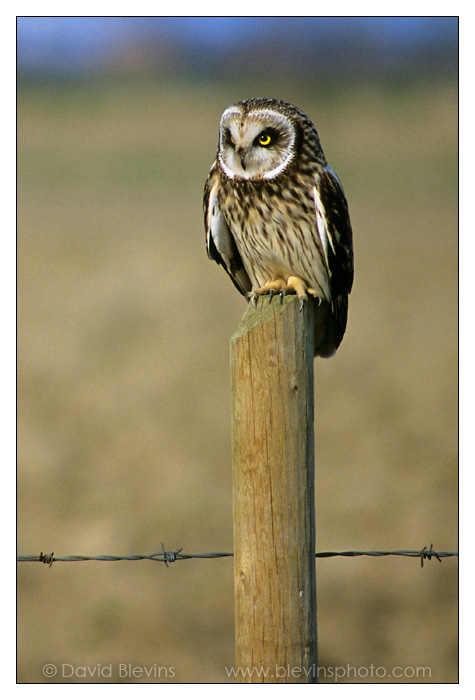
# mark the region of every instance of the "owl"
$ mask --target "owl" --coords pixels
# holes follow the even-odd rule
[[[310,119],[295,106],[275,99],[255,98],[236,103],[225,110],[220,120],[218,150],[205,185],[204,198],[204,214],[208,257],[222,265],[241,294],[255,305],[260,297],[267,295],[270,303],[274,295],[297,294],[301,309],[306,302],[315,304],[315,356],[332,357],[340,343],[346,328],[349,295],[353,281],[352,233],[347,202],[340,181],[326,161],[316,129]]]

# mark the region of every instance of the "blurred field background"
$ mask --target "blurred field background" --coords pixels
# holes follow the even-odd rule
[[[186,553],[233,551],[229,341],[246,307],[222,269],[206,259],[202,218],[202,188],[215,153],[220,114],[232,102],[254,96],[274,96],[296,104],[315,120],[327,158],[345,185],[354,230],[356,275],[346,336],[335,358],[315,362],[317,550],[420,549],[433,543],[436,550],[457,549],[457,93],[455,59],[437,33],[418,53],[371,61],[371,46],[348,19],[343,54],[335,66],[304,62],[300,39],[290,25],[274,25],[291,38],[282,50],[277,39],[251,43],[249,52],[222,43],[220,69],[196,52],[187,60],[168,23],[160,43],[152,32],[125,43],[116,39],[102,63],[66,70],[57,45],[47,71],[19,64],[18,105],[18,553],[23,554],[143,554],[182,547]],[[41,674],[45,663],[87,666],[128,664],[174,668],[151,682],[230,682],[225,669],[235,662],[232,559],[192,560],[165,566],[154,562],[18,564],[18,682],[52,682]],[[421,570],[418,560],[401,558],[317,559],[320,666],[385,667],[390,683],[392,667],[431,667],[431,678],[404,677],[403,682],[457,682],[457,560],[430,561]],[[98,682],[144,682],[116,674]]]

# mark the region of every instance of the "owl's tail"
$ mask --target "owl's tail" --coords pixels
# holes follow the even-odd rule
[[[335,353],[341,342],[345,332],[347,323],[348,305],[348,295],[342,295],[330,302],[316,302],[315,307],[315,356],[326,358],[332,357]]]

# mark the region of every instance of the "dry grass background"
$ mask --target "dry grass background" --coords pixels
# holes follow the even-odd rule
[[[20,86],[18,97],[18,553],[132,554],[184,547],[184,552],[232,551],[232,495],[230,433],[229,339],[246,307],[223,271],[206,259],[201,209],[202,186],[215,151],[219,116],[228,103],[265,92],[222,85],[105,81]],[[343,181],[350,204],[355,240],[356,277],[346,337],[336,357],[316,364],[317,550],[419,548],[433,542],[435,548],[453,550],[457,544],[457,96],[454,84],[415,84],[398,89],[362,85],[323,93],[279,86],[264,91],[297,104],[316,121],[327,157]],[[174,677],[153,680],[168,682],[229,682],[225,669],[234,662],[232,559],[179,562],[167,568],[150,562],[18,565],[18,681],[48,682],[41,673],[44,663],[90,666],[126,663],[174,668]],[[432,683],[457,681],[457,560],[429,561],[422,570],[414,559],[341,559],[317,560],[320,665],[394,667],[430,666]]]

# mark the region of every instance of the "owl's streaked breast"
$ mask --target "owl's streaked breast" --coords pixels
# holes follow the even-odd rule
[[[262,287],[276,277],[286,278],[292,275],[297,275],[305,279],[308,285],[320,290],[322,299],[330,300],[330,290],[328,274],[323,259],[323,251],[316,229],[315,203],[306,195],[310,188],[302,187],[300,183],[295,182],[295,188],[289,187],[286,191],[291,193],[288,197],[282,198],[280,189],[277,182],[271,183],[228,180],[223,174],[218,195],[219,205],[234,238],[253,287]],[[314,256],[316,248],[320,255]],[[291,194],[299,191],[298,197]],[[313,251],[311,257],[308,251]]]

